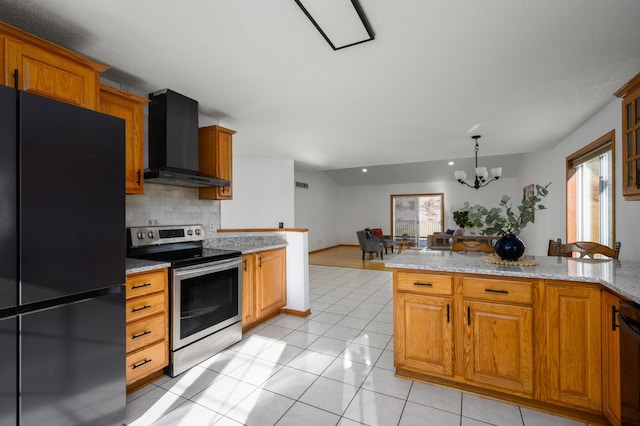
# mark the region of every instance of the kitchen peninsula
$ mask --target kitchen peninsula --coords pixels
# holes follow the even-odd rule
[[[571,417],[594,424],[608,424],[620,412],[620,402],[615,389],[619,384],[620,366],[616,332],[611,325],[612,316],[622,300],[640,301],[640,262],[556,257],[535,257],[536,266],[510,266],[483,262],[484,255],[423,250],[405,252],[385,264],[393,270],[394,324],[394,362],[398,376],[444,385],[506,401]]]

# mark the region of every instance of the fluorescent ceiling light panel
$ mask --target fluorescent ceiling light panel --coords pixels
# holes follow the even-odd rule
[[[374,34],[357,0],[294,0],[299,6],[329,44],[333,50],[337,50],[374,39]]]

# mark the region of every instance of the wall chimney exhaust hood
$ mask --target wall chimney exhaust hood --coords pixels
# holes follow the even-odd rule
[[[199,188],[203,187],[230,186],[229,181],[198,172],[198,102],[168,89],[164,89],[149,94],[148,163],[149,168],[144,171],[145,182]]]

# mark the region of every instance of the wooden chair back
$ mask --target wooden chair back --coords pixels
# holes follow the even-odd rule
[[[558,256],[572,256],[575,254],[581,258],[588,257],[593,258],[597,253],[613,259],[618,259],[621,246],[621,242],[616,242],[615,249],[595,242],[579,241],[577,242],[562,244],[558,247]]]
[[[572,252],[568,252],[564,253],[560,250],[564,244],[562,243],[562,239],[558,238],[557,240],[549,240],[547,256],[557,256],[570,257],[572,256]]]
[[[484,242],[476,241],[460,241],[462,242],[457,242],[452,246],[451,250],[455,252],[462,251],[477,252],[481,251],[487,253],[494,253],[494,248],[490,245]]]

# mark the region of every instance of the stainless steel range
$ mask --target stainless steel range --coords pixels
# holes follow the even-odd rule
[[[170,357],[169,374],[174,377],[204,360],[242,339],[241,310],[242,301],[241,263],[241,252],[232,250],[208,249],[203,247],[205,233],[202,225],[130,227],[127,231],[127,257],[170,262]]]

